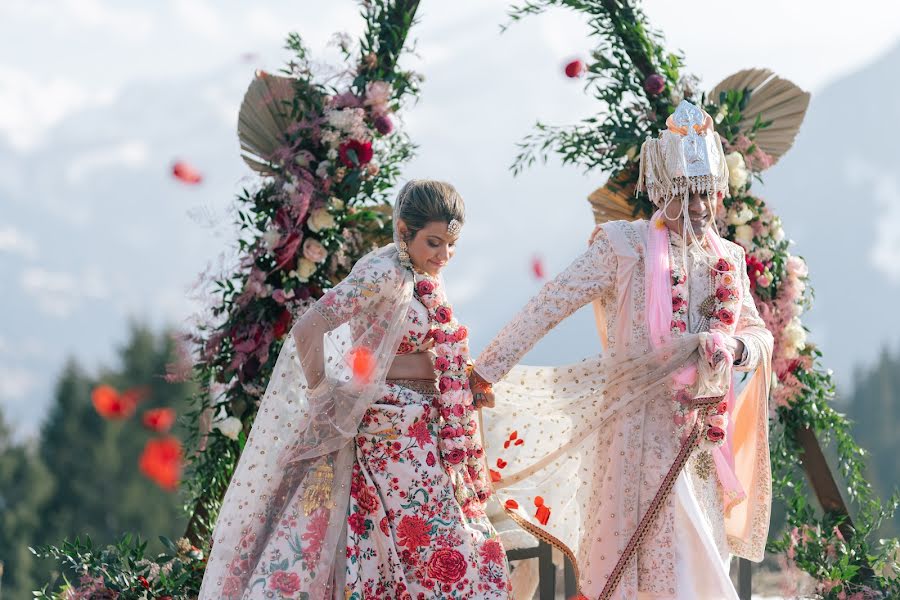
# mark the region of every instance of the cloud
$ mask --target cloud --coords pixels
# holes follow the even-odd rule
[[[70,316],[82,301],[90,299],[101,299],[109,297],[110,293],[106,280],[96,268],[86,268],[79,277],[69,272],[51,271],[41,268],[32,267],[24,270],[21,279],[21,286],[24,292],[35,300],[40,311],[47,315],[61,318]]]
[[[0,366],[0,400],[11,401],[24,400],[27,396],[35,387],[37,383],[37,378],[29,371],[23,368],[17,367],[8,367]]]
[[[0,9],[0,14],[7,20],[31,21],[34,25],[43,29],[55,29],[63,31],[71,31],[74,26],[90,29],[103,29],[113,35],[126,36],[131,39],[144,39],[153,31],[155,24],[151,12],[113,8],[112,4],[99,0],[4,0]]]
[[[115,93],[110,89],[94,89],[63,77],[39,78],[26,71],[0,65],[0,105],[3,109],[0,113],[0,135],[5,135],[14,149],[28,151],[38,146],[49,129],[73,113],[88,107],[108,105],[115,99]]]
[[[178,22],[189,31],[209,40],[220,40],[227,34],[226,27],[216,9],[205,0],[174,0],[170,5]]]
[[[111,167],[122,166],[134,168],[144,165],[148,161],[149,149],[145,142],[138,140],[129,140],[93,152],[80,155],[67,166],[66,173],[66,180],[73,184],[80,182],[93,172]]]
[[[4,252],[21,256],[28,259],[33,259],[37,257],[38,253],[37,243],[30,237],[11,226],[4,226],[0,225],[0,253]]]

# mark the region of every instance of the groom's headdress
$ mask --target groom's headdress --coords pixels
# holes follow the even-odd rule
[[[670,198],[685,197],[690,191],[707,192],[713,199],[718,192],[728,195],[728,173],[721,141],[714,129],[712,117],[701,109],[687,101],[682,101],[666,121],[667,129],[660,132],[659,138],[647,139],[641,148],[640,163],[640,173],[636,191],[646,191],[652,202],[658,207],[663,207]]]

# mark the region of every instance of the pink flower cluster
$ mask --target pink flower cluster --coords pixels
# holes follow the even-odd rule
[[[764,152],[754,142],[744,135],[738,135],[732,143],[724,142],[725,151],[728,153],[735,151],[739,152],[743,156],[745,164],[751,171],[760,172],[772,166],[775,163],[773,157]]]

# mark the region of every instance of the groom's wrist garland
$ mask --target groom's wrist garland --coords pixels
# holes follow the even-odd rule
[[[517,172],[554,152],[564,162],[612,174],[604,196],[616,196],[625,208],[613,207],[616,218],[649,217],[653,208],[646,196],[632,197],[638,176],[637,161],[641,142],[665,127],[665,119],[683,98],[705,106],[723,140],[730,177],[730,197],[719,204],[718,231],[746,249],[746,271],[759,312],[774,337],[772,401],[777,423],[771,436],[774,493],[786,508],[787,529],[769,543],[772,551],[781,552],[788,568],[805,570],[820,582],[816,591],[828,600],[861,594],[871,597],[900,597],[900,540],[872,540],[884,518],[890,518],[899,503],[896,494],[883,503],[876,497],[865,475],[864,452],[851,436],[849,422],[829,405],[836,391],[831,373],[820,364],[821,352],[808,342],[800,316],[811,303],[807,268],[802,258],[789,254],[789,241],[779,220],[762,199],[749,192],[752,182],[777,159],[762,148],[768,125],[766,112],[749,113],[754,98],[752,89],[721,89],[712,98],[701,95],[698,78],[682,73],[683,57],[666,51],[662,35],[652,30],[642,12],[626,0],[526,0],[509,11],[514,21],[559,6],[583,13],[598,45],[586,68],[586,90],[602,104],[599,114],[570,127],[538,124],[535,132],[525,137],[512,169]],[[796,483],[806,479],[796,458],[802,451],[795,432],[810,427],[822,443],[835,442],[846,491],[854,509],[854,534],[850,539],[840,533],[836,519],[813,508],[807,488]],[[686,297],[679,293],[680,273],[673,273],[673,334],[686,328]],[[781,81],[779,89],[784,94],[790,83]],[[718,314],[726,322],[728,313]]]

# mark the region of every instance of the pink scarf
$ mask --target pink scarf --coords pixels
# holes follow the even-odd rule
[[[657,349],[670,339],[673,315],[671,269],[669,247],[669,234],[664,222],[662,211],[658,210],[649,221],[649,235],[646,262],[646,289],[647,299],[646,306],[651,343]],[[735,474],[734,456],[731,444],[733,432],[732,413],[735,401],[734,394],[734,386],[732,381],[726,396],[729,417],[725,444],[714,448],[712,452],[719,480],[723,487],[726,512],[735,504],[745,498],[746,494]],[[690,385],[696,381],[698,370],[696,366],[691,366],[674,374],[675,384],[682,386]],[[727,256],[720,237],[709,230],[704,238],[718,257]]]

